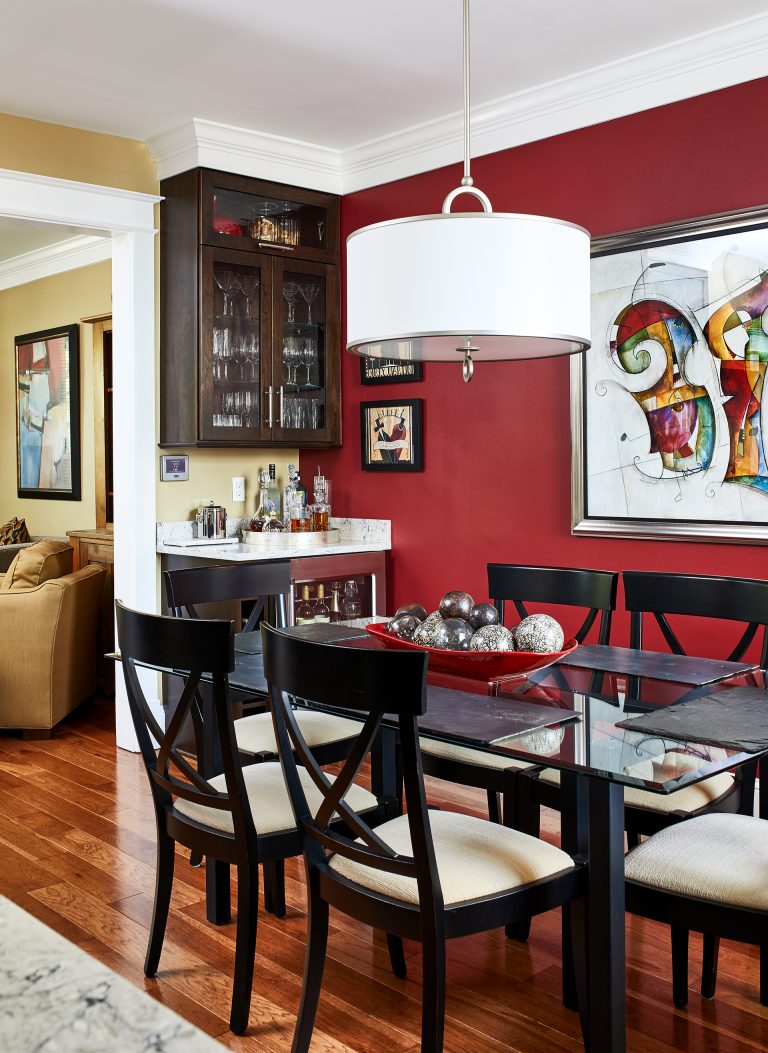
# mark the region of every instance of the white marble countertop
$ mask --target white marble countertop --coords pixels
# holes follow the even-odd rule
[[[391,549],[391,529],[389,520],[333,518],[330,525],[339,531],[341,537],[337,542],[317,544],[311,533],[286,535],[286,543],[281,542],[282,535],[278,535],[276,541],[264,547],[239,544],[190,546],[167,544],[171,541],[193,538],[193,525],[191,521],[157,523],[157,553],[161,555],[173,555],[224,562],[258,562],[357,553],[385,551]],[[227,536],[236,536],[247,520],[228,519],[227,524]]]
[[[5,1053],[181,1053],[222,1053],[223,1046],[8,900],[0,896],[0,1049]]]
[[[240,562],[262,562],[289,559],[326,556],[349,553],[372,552],[379,552],[389,549],[391,545],[380,542],[341,541],[320,546],[309,544],[305,547],[281,545],[276,544],[264,549],[243,544],[180,547],[163,544],[158,544],[156,550],[159,555],[171,555],[210,560]],[[311,539],[311,533],[306,536]]]

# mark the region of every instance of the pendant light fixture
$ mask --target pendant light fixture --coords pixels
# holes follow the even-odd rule
[[[473,361],[497,361],[569,355],[590,347],[589,232],[577,225],[547,217],[493,212],[488,196],[474,186],[470,170],[470,81],[469,0],[463,0],[464,142],[464,174],[460,185],[446,196],[440,214],[407,217],[374,224],[355,231],[347,239],[347,351],[363,356],[414,361],[462,361],[464,381],[472,378]],[[481,203],[483,211],[451,212],[454,200],[468,193]]]

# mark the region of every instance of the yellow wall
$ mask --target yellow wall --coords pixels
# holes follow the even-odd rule
[[[133,140],[8,115],[0,113],[0,168],[154,194],[158,192],[156,166],[145,143]]]
[[[159,193],[155,164],[144,142],[0,114],[0,167],[153,194]],[[189,483],[157,483],[158,520],[189,519],[197,497],[213,499],[227,508],[230,515],[237,518],[254,513],[257,496],[258,468],[275,461],[279,476],[284,478],[287,462],[298,463],[298,451],[257,450],[191,450]],[[13,394],[12,336],[17,334],[45,328],[50,324],[61,324],[61,317],[48,324],[44,297],[33,292],[42,282],[0,294],[0,299],[17,293],[28,308],[37,299],[41,306],[40,314],[27,314],[29,323],[18,328],[15,319],[0,324],[0,412],[10,406],[10,418],[15,429]],[[77,515],[78,522],[66,525],[66,529],[95,525],[93,506],[93,406],[90,386],[83,401],[83,435],[91,445],[83,447],[83,503]],[[15,439],[5,412],[0,420],[0,451],[0,518],[11,497],[15,499]],[[231,500],[231,475],[246,475],[246,505],[234,505]],[[75,310],[73,303],[64,320],[102,312],[103,306]],[[48,527],[37,525],[48,521],[36,507],[32,522],[35,532],[50,532]],[[90,383],[90,346],[83,348],[84,379]],[[75,518],[75,507],[69,502],[47,502],[61,505]],[[12,492],[6,463],[12,457]],[[53,509],[51,519],[63,520],[61,508],[57,516]],[[12,439],[9,455],[6,451],[6,435]],[[83,290],[82,278],[73,279],[77,287]],[[43,502],[25,502],[40,507]],[[102,264],[107,274],[111,265]],[[155,467],[159,481],[159,461]],[[86,268],[80,274],[98,269]]]
[[[14,336],[78,322],[82,317],[111,313],[111,263],[105,262],[47,278],[0,292],[0,472],[0,521],[5,522],[14,515],[25,517],[30,534],[62,536],[69,530],[95,528],[94,425],[92,326],[80,325],[80,357],[81,501],[18,499],[17,494],[15,375]]]

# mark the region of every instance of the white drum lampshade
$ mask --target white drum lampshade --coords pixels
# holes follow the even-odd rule
[[[590,347],[590,235],[583,227],[546,217],[489,212],[445,213],[399,219],[361,228],[347,239],[347,350],[360,355],[420,361],[459,361],[469,347],[474,361],[493,361],[567,355]]]

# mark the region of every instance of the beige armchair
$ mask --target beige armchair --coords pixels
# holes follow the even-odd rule
[[[48,540],[21,550],[0,582],[0,638],[5,643],[0,652],[0,728],[20,728],[34,734],[46,735],[68,714],[95,691],[97,629],[104,574],[103,568],[91,565],[71,574],[72,548],[66,543]]]

